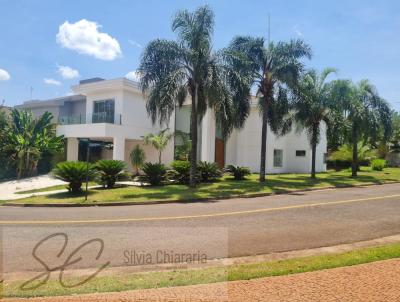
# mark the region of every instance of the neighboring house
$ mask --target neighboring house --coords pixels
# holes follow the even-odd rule
[[[94,141],[109,143],[109,147],[95,148],[91,152],[92,159],[98,159],[102,158],[124,160],[129,164],[129,155],[134,146],[138,144],[142,146],[145,151],[147,161],[158,161],[157,152],[150,146],[143,145],[143,136],[149,133],[157,133],[161,129],[158,124],[152,124],[145,107],[146,102],[137,83],[125,78],[106,80],[97,78],[82,81],[71,89],[75,95],[44,101],[29,101],[16,107],[20,109],[27,109],[32,111],[34,115],[39,115],[46,111],[52,112],[57,125],[57,135],[63,135],[67,140],[67,160],[84,160],[86,150],[85,143],[81,138],[89,138]],[[208,110],[202,120],[199,129],[198,155],[200,160],[216,162],[223,166],[231,164],[249,167],[254,172],[259,171],[260,157],[261,122],[256,103],[252,101],[251,112],[243,129],[235,130],[228,139],[224,141],[215,120],[212,110]],[[267,153],[267,173],[285,173],[289,172],[308,173],[311,168],[311,149],[305,132],[297,132],[293,130],[288,134],[279,138],[268,130]],[[190,125],[190,101],[181,108],[177,108],[168,125],[161,128],[168,127],[172,133],[177,130],[189,133]],[[325,159],[327,146],[326,137],[326,126],[321,125],[321,141],[317,147],[316,168],[317,172],[326,171]],[[175,141],[172,139],[162,156],[162,161],[168,165],[174,158]]]

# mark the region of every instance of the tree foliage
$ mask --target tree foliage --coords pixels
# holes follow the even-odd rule
[[[301,77],[299,82],[295,89],[296,98],[294,104],[294,116],[300,130],[305,129],[308,135],[309,142],[312,149],[312,154],[311,177],[315,178],[316,173],[315,169],[316,163],[316,149],[317,145],[320,141],[321,133],[320,134],[321,124],[324,121],[326,125],[330,125],[332,101],[332,85],[330,82],[326,82],[327,77],[336,70],[332,68],[325,68],[320,74],[315,70],[309,70]]]
[[[228,55],[234,63],[233,65],[236,69],[236,73],[241,74],[240,78],[249,79],[250,86],[254,85],[257,89],[257,94],[259,101],[259,109],[262,120],[260,176],[260,182],[265,181],[266,148],[267,140],[267,125],[269,125],[272,131],[279,135],[285,134],[291,127],[291,120],[287,115],[289,111],[291,95],[304,68],[302,58],[311,58],[311,47],[301,40],[292,40],[288,42],[266,43],[263,38],[257,38],[246,36],[240,36],[233,39],[227,50]]]
[[[35,119],[30,111],[21,111],[14,109],[11,113],[11,122],[6,126],[5,137],[4,152],[9,155],[11,160],[15,161],[17,178],[25,176],[30,176],[36,172],[38,162],[44,153],[52,153],[61,152],[64,146],[63,137],[56,136],[55,125],[51,122],[52,118],[52,113],[46,112],[36,119]]]
[[[248,108],[249,86],[241,84],[240,74],[229,69],[223,52],[215,52],[212,48],[212,38],[214,26],[214,14],[208,6],[203,6],[192,12],[186,10],[178,11],[172,22],[172,29],[177,35],[177,41],[158,39],[151,41],[146,47],[142,56],[139,69],[142,88],[147,98],[147,110],[154,124],[157,120],[161,124],[168,123],[170,116],[177,106],[182,106],[187,98],[191,98],[191,122],[190,133],[192,145],[190,159],[191,163],[190,182],[191,186],[196,185],[197,161],[197,131],[198,125],[208,108],[213,108],[218,123],[223,124],[223,132],[226,137],[233,128],[242,126],[248,112],[236,109]]]

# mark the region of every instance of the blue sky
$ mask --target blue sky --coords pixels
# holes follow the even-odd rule
[[[337,77],[358,80],[368,78],[378,89],[381,95],[392,103],[392,107],[400,111],[400,1],[377,1],[360,0],[344,1],[271,1],[267,0],[231,1],[151,1],[115,0],[111,1],[93,0],[80,1],[30,0],[0,0],[0,102],[3,98],[8,106],[13,106],[29,99],[32,85],[34,99],[43,99],[66,95],[70,92],[70,86],[82,79],[99,76],[105,78],[121,77],[137,68],[143,47],[151,40],[157,38],[176,38],[170,29],[172,16],[179,9],[193,9],[203,4],[208,4],[213,8],[216,17],[214,44],[216,49],[226,46],[234,35],[267,36],[267,14],[271,13],[271,38],[275,41],[299,37],[312,45],[314,56],[306,65],[311,68],[336,67],[339,71]]]

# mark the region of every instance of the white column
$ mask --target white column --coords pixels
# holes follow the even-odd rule
[[[114,137],[113,142],[113,159],[116,160],[120,160],[124,161],[125,159],[125,138],[123,137]]]
[[[79,142],[77,138],[69,137],[71,138],[67,138],[67,161],[78,161],[79,147]]]
[[[215,123],[215,119],[213,111],[211,109],[207,109],[206,113],[203,118],[201,124],[202,129],[201,148],[201,155],[200,157],[202,161],[214,162],[215,160]]]

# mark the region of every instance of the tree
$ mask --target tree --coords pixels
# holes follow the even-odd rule
[[[46,112],[38,118],[34,120],[32,113],[29,111],[21,111],[14,109],[11,113],[11,122],[9,128],[6,132],[6,143],[5,150],[16,163],[17,177],[18,179],[23,176],[28,176],[33,174],[36,170],[37,164],[43,153],[52,153],[59,152],[64,148],[63,137],[57,137],[55,131],[55,126],[51,123],[52,117],[52,113]]]
[[[208,6],[203,6],[192,12],[185,10],[179,11],[173,19],[172,30],[177,33],[178,38],[177,42],[160,39],[152,41],[148,44],[143,53],[139,69],[141,77],[141,84],[143,91],[147,97],[147,110],[154,124],[157,118],[160,124],[167,123],[177,106],[181,107],[188,96],[191,100],[190,137],[191,137],[190,166],[190,185],[195,187],[197,171],[197,160],[198,126],[208,107],[214,110],[217,122],[223,126],[223,132],[226,137],[234,127],[241,127],[248,113],[241,110],[233,115],[233,111],[238,108],[248,108],[249,91],[247,85],[237,86],[240,81],[237,73],[231,72],[228,68],[222,52],[214,52],[212,48],[212,39],[214,23],[214,14]]]
[[[132,151],[131,150],[130,157],[131,163],[135,171],[135,172],[136,177],[139,173],[139,170],[143,165],[145,161],[145,157],[146,158],[144,150],[138,145],[136,145]]]
[[[311,178],[316,178],[316,173],[315,169],[316,163],[316,147],[320,140],[320,128],[322,121],[329,125],[330,115],[330,109],[332,101],[332,87],[331,83],[326,82],[327,77],[336,70],[331,68],[325,68],[319,75],[316,70],[310,70],[302,76],[296,89],[296,99],[294,103],[295,112],[294,117],[301,129],[305,129],[308,135],[309,141],[311,146],[312,152]]]
[[[380,97],[375,87],[367,80],[363,80],[356,84],[344,80],[335,82],[334,90],[336,90],[335,94],[340,97],[337,102],[343,111],[343,123],[345,123],[346,134],[347,140],[352,144],[352,177],[357,177],[359,162],[357,148],[359,141],[364,140],[364,142],[376,139],[380,131],[383,131],[383,137],[388,138],[391,133],[391,112],[388,103]]]
[[[165,149],[166,148],[169,141],[172,137],[173,135],[169,133],[168,132],[169,128],[162,130],[156,135],[155,135],[151,133],[144,136],[144,144],[149,145],[151,145],[158,151],[159,155],[159,163],[161,163],[161,157],[162,153]]]
[[[257,96],[259,96],[259,109],[262,120],[260,176],[259,177],[260,182],[265,182],[266,162],[267,127],[268,123],[274,133],[279,134],[283,134],[289,130],[291,125],[290,119],[286,119],[285,117],[289,109],[289,101],[291,94],[304,67],[301,58],[311,58],[311,51],[310,46],[306,44],[301,40],[292,40],[289,42],[268,43],[266,46],[263,38],[256,38],[245,36],[240,36],[233,39],[228,48],[231,56],[236,58],[235,62],[240,62],[237,72],[243,74],[243,78],[252,78],[251,85],[257,86]]]

